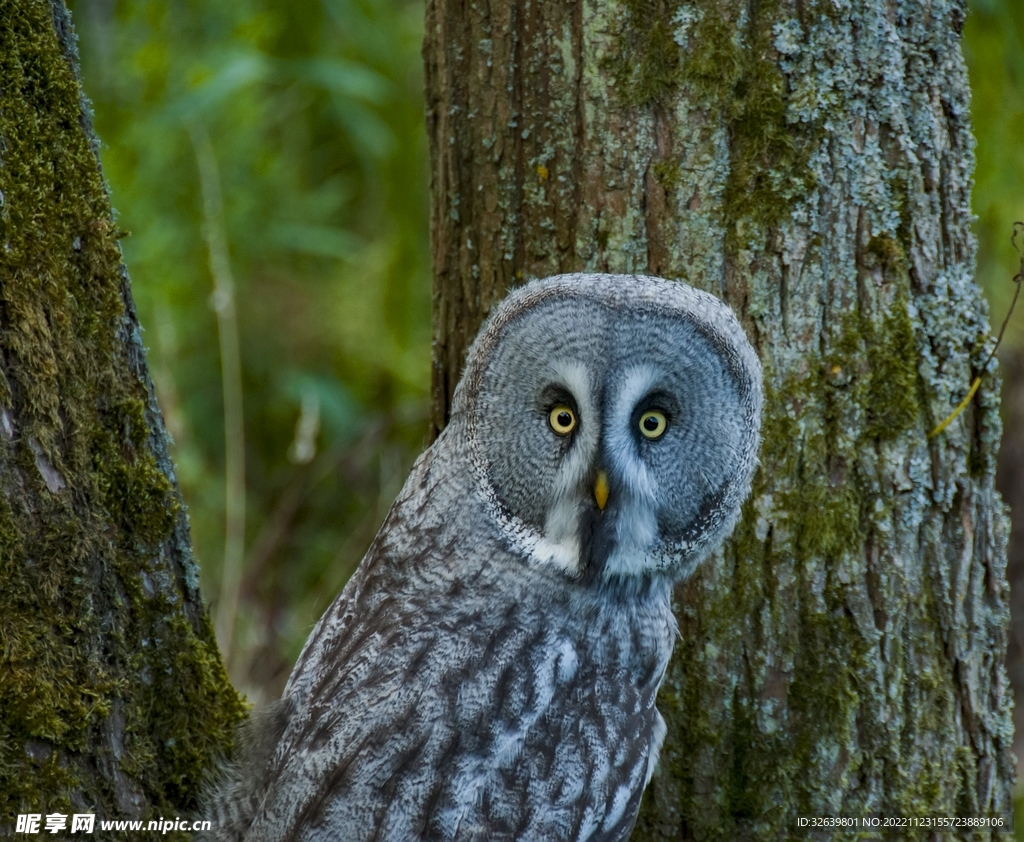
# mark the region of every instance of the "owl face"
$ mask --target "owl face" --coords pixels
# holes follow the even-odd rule
[[[572,577],[627,577],[659,572],[684,577],[733,526],[755,466],[761,406],[761,368],[739,325],[724,303],[682,284],[646,278],[578,274],[538,281],[513,294],[500,306],[473,346],[453,409],[453,419],[468,438],[478,481],[509,541],[536,563],[556,565]]]

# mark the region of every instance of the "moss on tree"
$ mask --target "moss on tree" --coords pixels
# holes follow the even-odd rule
[[[734,253],[786,218],[795,201],[815,186],[807,164],[825,133],[819,120],[811,124],[795,124],[788,119],[789,87],[776,59],[774,26],[789,15],[785,4],[777,0],[765,0],[745,7],[708,0],[659,4],[641,0],[622,0],[622,29],[608,63],[621,102],[629,108],[671,107],[671,99],[683,85],[694,106],[720,111],[729,139],[729,170],[724,188],[723,221],[729,252]],[[669,175],[678,164],[672,160],[657,163],[659,177]]]
[[[233,727],[244,715],[244,705],[229,684],[197,589],[184,512],[166,452],[166,440],[142,357],[142,348],[108,199],[74,65],[73,38],[64,5],[32,0],[0,2],[0,500],[0,584],[6,605],[0,621],[0,828],[24,812],[94,812],[109,818],[172,816],[192,807],[210,759],[230,748]]]

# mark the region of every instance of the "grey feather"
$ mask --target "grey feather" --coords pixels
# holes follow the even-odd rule
[[[213,839],[267,842],[334,840],[626,840],[666,731],[654,703],[676,636],[669,591],[730,533],[749,490],[757,454],[762,397],[760,365],[732,312],[717,299],[679,283],[633,276],[565,275],[532,283],[508,296],[476,338],[455,397],[450,425],[418,462],[358,570],[310,635],[274,715],[254,724],[246,755],[212,797]],[[552,417],[563,406],[576,426],[566,436],[556,433]],[[637,426],[653,411],[666,426],[652,439]],[[597,472],[607,475],[607,506],[598,505]]]

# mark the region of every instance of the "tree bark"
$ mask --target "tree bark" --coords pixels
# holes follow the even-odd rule
[[[734,538],[676,593],[681,637],[659,701],[671,729],[635,833],[637,839],[784,839],[800,815],[1008,813],[1012,781],[1010,694],[1003,665],[1009,616],[1004,554],[1008,521],[992,481],[1000,431],[997,378],[987,375],[965,411],[940,435],[927,435],[965,396],[991,348],[985,305],[973,278],[976,245],[969,229],[973,161],[967,78],[960,51],[964,0],[660,0],[575,0],[568,2],[428,0],[426,26],[427,124],[431,147],[434,278],[434,426],[443,428],[466,348],[492,304],[524,279],[572,271],[647,273],[679,279],[722,297],[736,310],[765,366],[766,407],[760,472]]]
[[[0,0],[0,586],[4,603],[0,623],[0,832],[12,832],[17,813],[95,813],[98,819],[173,818],[194,807],[198,786],[211,759],[230,748],[233,726],[244,714],[244,706],[227,680],[200,594],[186,516],[168,453],[168,442],[147,369],[140,333],[99,161],[88,106],[80,90],[74,34],[62,0]]]

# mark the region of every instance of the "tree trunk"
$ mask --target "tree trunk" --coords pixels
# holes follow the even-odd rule
[[[197,788],[212,757],[229,748],[233,726],[245,709],[227,680],[198,589],[198,571],[191,553],[188,525],[168,453],[168,441],[146,367],[140,333],[100,167],[87,104],[80,91],[74,35],[62,0],[0,0],[0,588],[4,602],[0,625],[0,833],[13,831],[17,813],[94,813],[98,819],[172,818],[195,806]]]
[[[1010,698],[1003,665],[1007,636],[1006,515],[992,484],[999,431],[997,379],[988,375],[964,412],[934,438],[926,435],[962,401],[991,348],[984,301],[972,279],[976,245],[969,229],[972,152],[966,73],[959,49],[964,1],[820,0],[575,0],[565,3],[499,0],[484,4],[428,0],[425,52],[433,182],[434,318],[434,425],[442,428],[467,346],[491,305],[524,279],[572,271],[647,273],[679,279],[724,298],[737,312],[765,365],[766,404],[761,467],[735,536],[676,596],[681,638],[659,700],[671,729],[634,838],[778,839],[794,831],[798,815],[1007,813],[1012,785]]]

